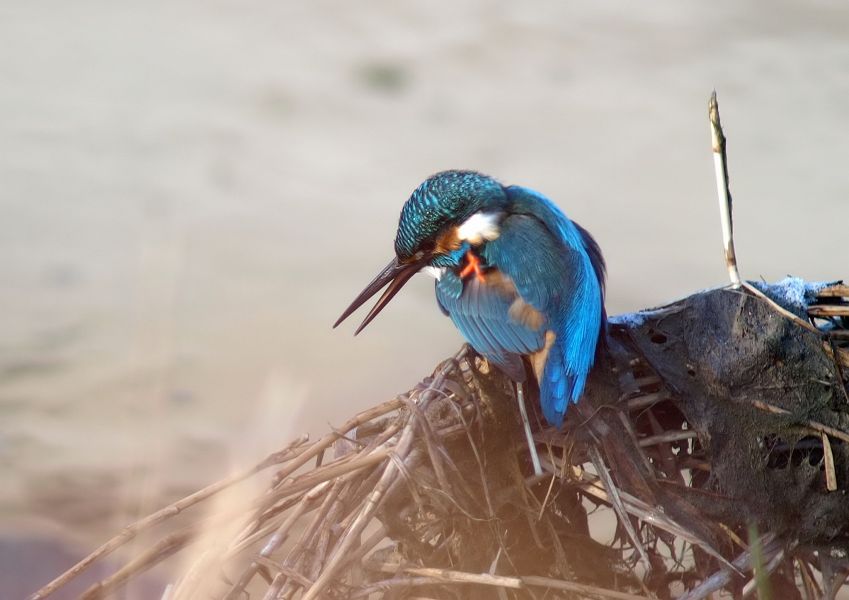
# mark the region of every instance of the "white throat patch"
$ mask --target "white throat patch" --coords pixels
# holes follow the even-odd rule
[[[443,267],[426,266],[421,269],[421,272],[430,276],[434,278],[439,281],[445,272],[447,270]]]
[[[491,241],[497,239],[500,234],[499,222],[501,214],[497,213],[489,213],[479,212],[472,215],[458,227],[457,233],[460,240],[467,241],[471,244],[476,246],[481,244],[485,241]]]

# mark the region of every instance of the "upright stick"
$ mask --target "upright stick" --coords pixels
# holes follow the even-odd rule
[[[524,398],[523,383],[516,383],[517,401],[526,438],[528,445],[535,476],[541,476],[543,472],[538,454],[536,448],[527,413]]]
[[[732,285],[736,288],[742,284],[737,265],[733,239],[732,198],[730,193],[726,151],[726,140],[721,125],[717,99],[715,90],[711,96],[709,103],[709,116],[711,127],[712,145],[723,238],[726,265]]]

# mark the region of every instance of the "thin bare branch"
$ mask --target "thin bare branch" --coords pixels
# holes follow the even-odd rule
[[[709,117],[711,128],[711,136],[720,213],[726,266],[732,285],[736,287],[740,287],[741,281],[738,269],[733,237],[732,199],[730,192],[729,179],[727,166],[726,139],[721,125],[717,98],[715,90],[711,96],[709,103]]]

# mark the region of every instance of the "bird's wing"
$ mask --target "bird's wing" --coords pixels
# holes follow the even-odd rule
[[[472,276],[463,282],[453,271],[446,272],[436,284],[436,295],[441,308],[447,313],[466,340],[482,355],[492,362],[516,382],[525,381],[525,371],[520,356],[541,350],[544,343],[544,327],[521,313],[522,302],[514,285],[495,270],[489,270],[485,283]]]
[[[598,246],[587,232],[573,223],[545,197],[531,190],[514,186],[506,189],[511,200],[511,216],[503,223],[500,237],[486,246],[483,253],[489,263],[495,264],[508,275],[515,284],[519,295],[545,315],[555,339],[546,356],[546,363],[540,382],[542,408],[548,421],[559,426],[569,403],[577,401],[583,390],[587,376],[594,361],[598,339],[604,325],[603,298],[604,265]]]
[[[599,247],[588,232],[571,221],[545,196],[526,188],[512,186],[506,189],[512,202],[510,211],[532,217],[544,225],[550,235],[537,238],[546,242],[539,245],[537,261],[547,261],[540,266],[549,273],[559,273],[560,277],[543,277],[544,284],[540,285],[538,275],[528,268],[514,274],[510,272],[520,294],[533,304],[549,302],[553,307],[539,306],[544,312],[554,310],[551,320],[557,327],[558,337],[564,345],[565,367],[569,373],[587,373],[594,361],[596,344],[604,325],[604,277],[605,267]],[[554,252],[547,246],[553,242],[560,250]]]

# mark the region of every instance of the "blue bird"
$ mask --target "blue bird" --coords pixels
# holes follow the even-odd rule
[[[359,295],[337,321],[334,328],[385,286],[389,286],[358,328],[356,334],[372,321],[413,275],[421,270],[436,277],[436,300],[473,348],[517,383],[518,392],[530,373],[538,383],[542,411],[549,424],[560,427],[569,404],[579,401],[605,330],[604,289],[605,265],[598,245],[587,231],[566,217],[552,202],[540,193],[521,186],[503,186],[491,177],[476,172],[451,170],[432,175],[413,192],[401,212],[395,243],[395,257]]]

